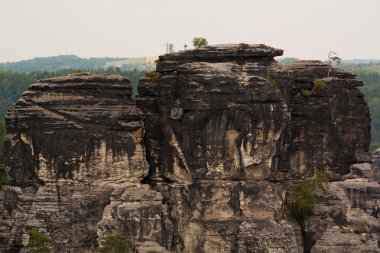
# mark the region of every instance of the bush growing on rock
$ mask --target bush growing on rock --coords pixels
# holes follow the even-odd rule
[[[35,253],[48,253],[52,252],[49,246],[51,241],[51,238],[47,235],[38,231],[39,230],[33,229],[29,229],[27,232],[29,236],[29,241],[27,246],[30,250],[30,252]]]
[[[269,75],[264,78],[271,83],[273,87],[279,90],[280,90],[280,88],[276,80],[270,76]]]
[[[301,92],[302,96],[307,98],[308,97],[310,96],[312,92],[310,91],[312,90],[306,89],[302,89]]]
[[[127,244],[123,238],[119,235],[114,235],[112,236],[108,236],[105,240],[101,242],[101,245],[99,249],[99,253],[128,253],[129,251],[128,245]]]
[[[327,87],[327,85],[325,81],[320,79],[315,79],[313,80],[314,88],[318,90],[322,90]]]
[[[313,215],[313,211],[315,206],[318,202],[318,193],[323,192],[325,195],[326,191],[327,184],[330,180],[330,174],[326,172],[317,172],[313,178],[309,178],[305,180],[296,186],[293,191],[293,197],[294,199],[292,203],[288,204],[288,208],[290,215],[296,219],[299,223],[303,223],[305,219]]]

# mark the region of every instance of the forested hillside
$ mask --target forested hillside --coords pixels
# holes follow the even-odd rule
[[[45,57],[38,57],[33,59],[20,61],[16,62],[0,63],[0,70],[22,72],[47,71],[57,71],[63,69],[96,69],[112,67],[118,67],[122,70],[130,70],[135,69],[148,71],[153,69],[154,65],[146,61],[144,57],[138,58],[91,58],[87,59],[78,57],[74,55],[59,55],[61,56]]]
[[[366,84],[362,87],[359,87],[364,94],[370,109],[372,121],[371,126],[371,149],[380,148],[380,63],[364,63],[362,64],[343,64],[339,67],[351,71],[357,74],[358,79],[362,80]]]

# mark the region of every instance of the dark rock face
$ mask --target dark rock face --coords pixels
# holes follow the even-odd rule
[[[7,140],[5,144],[5,158],[11,181],[22,183],[26,181],[39,181],[48,182],[60,179],[83,180],[95,180],[118,177],[122,180],[137,179],[144,177],[148,170],[148,164],[146,163],[142,139],[144,135],[143,114],[135,105],[131,98],[131,90],[128,79],[117,76],[111,76],[91,74],[77,74],[72,76],[43,80],[30,86],[7,116]]]
[[[349,165],[353,163],[368,162],[368,150],[370,139],[370,114],[362,94],[356,87],[362,85],[361,81],[356,80],[353,74],[334,69],[329,77],[325,77],[328,71],[328,65],[314,61],[300,61],[283,68],[289,77],[284,79],[279,75],[279,84],[284,91],[291,113],[291,122],[286,132],[284,142],[287,147],[280,162],[280,167],[290,168],[303,174],[312,175],[314,171],[323,169],[328,170],[339,176],[348,172]],[[312,82],[322,81],[326,87],[320,87]],[[305,96],[301,94],[307,90],[311,91],[311,96]]]
[[[56,243],[53,249],[57,252],[97,251],[97,224],[102,218],[105,207],[111,202],[110,195],[115,187],[111,185],[138,182],[148,174],[148,165],[145,157],[143,113],[130,98],[131,90],[128,79],[118,76],[83,73],[64,77],[43,80],[30,86],[9,113],[7,119],[7,133],[5,161],[9,179],[15,187],[6,187],[3,194],[2,223],[1,240],[3,247],[14,248],[20,247],[20,236],[25,232],[25,228],[38,228],[48,233]]]
[[[281,50],[261,45],[238,44],[212,46],[161,56],[156,71],[139,80],[139,95],[135,100],[131,99],[129,81],[123,77],[94,74],[76,74],[64,77],[44,80],[32,85],[9,113],[7,121],[6,164],[8,175],[13,184],[0,191],[0,240],[2,249],[18,249],[25,243],[26,228],[37,228],[53,237],[55,252],[95,252],[99,242],[109,235],[120,234],[127,240],[134,252],[297,252],[300,246],[297,227],[287,216],[285,210],[287,193],[296,180],[311,175],[318,170],[329,170],[338,178],[368,161],[370,115],[362,95],[356,87],[362,84],[352,74],[333,69],[327,78],[328,66],[320,62],[304,61],[287,66],[278,65],[273,57],[283,54]],[[317,228],[313,243],[319,240],[327,228],[338,223],[334,221]]]

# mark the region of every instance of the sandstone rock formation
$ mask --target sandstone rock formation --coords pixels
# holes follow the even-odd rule
[[[273,59],[283,51],[263,45],[238,44],[210,46],[161,56],[157,65],[157,72],[147,74],[139,83],[139,97],[131,99],[129,81],[123,77],[84,73],[44,80],[30,86],[7,116],[6,169],[12,184],[0,190],[0,250],[20,251],[27,228],[35,228],[52,236],[54,252],[96,252],[99,243],[107,236],[117,234],[123,236],[134,252],[296,252],[304,246],[320,253],[335,241],[324,243],[337,226],[349,224],[348,211],[352,209],[345,186],[338,185],[344,181],[332,182],[331,196],[336,186],[341,197],[332,197],[337,214],[331,214],[328,199],[320,205],[308,234],[307,242],[300,239],[299,227],[287,214],[285,209],[288,194],[297,181],[319,170],[331,171],[335,180],[342,180],[351,172],[350,180],[358,180],[369,173],[357,174],[371,162],[368,154],[370,119],[369,110],[357,86],[362,85],[353,74],[333,69],[327,77],[328,65],[314,61],[301,61],[288,66],[281,66]],[[375,242],[368,250],[378,246]]]

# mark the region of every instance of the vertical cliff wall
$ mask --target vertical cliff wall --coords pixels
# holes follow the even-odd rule
[[[350,172],[353,165],[369,161],[368,153],[370,118],[368,108],[356,86],[363,85],[350,73],[333,69],[327,78],[328,66],[317,61],[303,61],[287,66],[280,66],[273,58],[282,54],[281,50],[262,45],[239,44],[210,46],[161,56],[157,65],[157,72],[148,73],[139,83],[139,97],[131,99],[129,81],[123,77],[84,73],[44,80],[30,86],[7,116],[6,168],[12,185],[4,187],[0,193],[0,248],[17,251],[27,242],[26,229],[35,228],[52,236],[54,252],[95,252],[99,242],[109,235],[121,234],[135,252],[296,252],[301,247],[298,226],[285,214],[286,197],[296,181],[312,175],[317,170],[329,170],[337,181]],[[325,230],[336,223],[332,222],[320,228],[312,243],[318,241]]]

